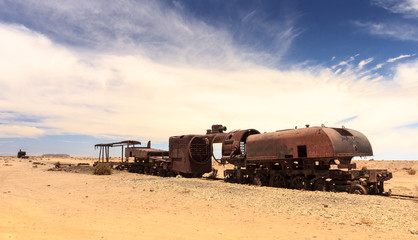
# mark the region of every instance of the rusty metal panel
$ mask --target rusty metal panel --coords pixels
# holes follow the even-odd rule
[[[168,151],[164,150],[150,148],[138,147],[127,147],[125,151],[125,157],[132,157],[141,158],[143,159],[148,158],[151,156],[168,156]]]
[[[273,160],[276,159],[309,158],[319,158],[317,157],[325,158],[334,156],[334,152],[332,144],[327,135],[323,132],[321,127],[314,127],[310,128],[296,129],[278,131],[276,132],[259,134],[249,136],[247,140],[247,159],[250,160],[262,159],[264,160],[269,159]]]
[[[172,160],[173,164],[173,171],[175,171],[187,174],[192,174],[197,176],[212,170],[211,159],[213,152],[211,140],[205,135],[183,135],[181,136],[176,136],[170,137],[169,142],[169,156]]]
[[[373,154],[371,145],[366,136],[359,132],[355,130],[344,128],[321,128],[328,136],[333,146],[335,154],[335,157],[341,157],[345,156],[349,157],[358,156],[372,156]]]
[[[242,143],[246,143],[247,137],[254,134],[259,134],[259,131],[258,131],[254,129],[248,129],[246,130],[240,130],[231,132],[226,135],[223,141],[222,148],[222,156],[226,156],[229,157],[232,155],[245,155],[245,152],[242,152],[246,149],[240,149],[243,148],[239,145]]]
[[[355,164],[357,163],[353,163],[351,164],[338,164],[338,169],[355,169],[357,165]]]
[[[286,130],[249,136],[247,140],[247,160],[270,160],[281,159],[304,158],[350,158],[356,156],[372,156],[372,151],[371,146],[367,138],[362,134],[354,130],[339,128],[312,127],[307,128]]]
[[[369,178],[368,179],[369,182],[374,183],[381,181],[386,181],[392,178],[392,173],[387,171],[388,170],[382,169],[372,169],[370,170],[365,170],[366,174],[368,174]]]

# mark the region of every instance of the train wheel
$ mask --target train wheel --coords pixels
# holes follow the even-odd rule
[[[284,175],[278,174],[276,175],[272,175],[270,179],[270,183],[269,185],[273,187],[286,188],[288,185],[287,180]]]
[[[327,191],[328,187],[328,185],[326,181],[324,180],[326,179],[321,178],[319,179],[318,179],[314,182],[313,186],[313,190],[318,191]]]
[[[364,195],[368,194],[368,193],[367,189],[363,186],[359,184],[355,184],[350,187],[350,191],[348,192],[355,194],[359,194]]]
[[[296,176],[292,178],[291,183],[292,188],[297,189],[303,189],[307,190],[309,187],[309,181],[306,177],[302,176]]]

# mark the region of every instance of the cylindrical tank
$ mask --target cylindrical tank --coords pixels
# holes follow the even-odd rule
[[[357,156],[369,156],[373,155],[372,148],[367,138],[359,132],[351,129],[341,128],[313,127],[306,127],[308,128],[284,130],[268,133],[254,135],[250,135],[247,139],[246,149],[247,153],[247,160],[266,160],[300,158],[345,158]]]

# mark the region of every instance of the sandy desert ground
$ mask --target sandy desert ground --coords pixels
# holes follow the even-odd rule
[[[0,157],[0,239],[253,239],[418,239],[418,211],[416,199],[400,199],[381,196],[368,196],[339,193],[305,191],[252,186],[226,183],[220,180],[173,178],[162,178],[118,171],[114,171],[112,175],[104,176],[91,175],[91,168],[85,167],[74,168],[70,171],[48,171],[58,160],[62,163],[92,163],[96,159],[88,158],[50,158],[32,157],[28,159],[20,159],[13,157]],[[385,189],[392,189],[393,194],[416,195],[418,191],[418,174],[410,175],[405,172],[410,168],[418,169],[418,161],[358,161],[357,168],[387,168],[394,173],[394,178],[389,181]]]

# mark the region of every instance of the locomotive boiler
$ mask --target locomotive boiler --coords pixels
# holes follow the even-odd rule
[[[146,147],[127,147],[125,153],[126,161],[120,164],[119,167],[126,168],[130,171],[134,172],[164,176],[173,176],[178,174],[189,177],[200,177],[205,173],[212,172],[212,159],[222,164],[230,164],[233,168],[224,171],[225,181],[268,186],[309,190],[332,191],[344,191],[361,194],[384,194],[384,181],[391,179],[393,174],[383,169],[367,169],[357,170],[355,165],[351,162],[353,157],[372,156],[373,152],[370,142],[362,133],[348,128],[312,127],[306,124],[306,128],[282,130],[266,133],[261,133],[254,129],[249,129],[226,132],[226,127],[219,125],[214,125],[204,134],[194,134],[174,136],[169,138],[169,151],[150,148],[150,144]],[[213,156],[213,143],[222,143],[222,156],[219,160]]]

